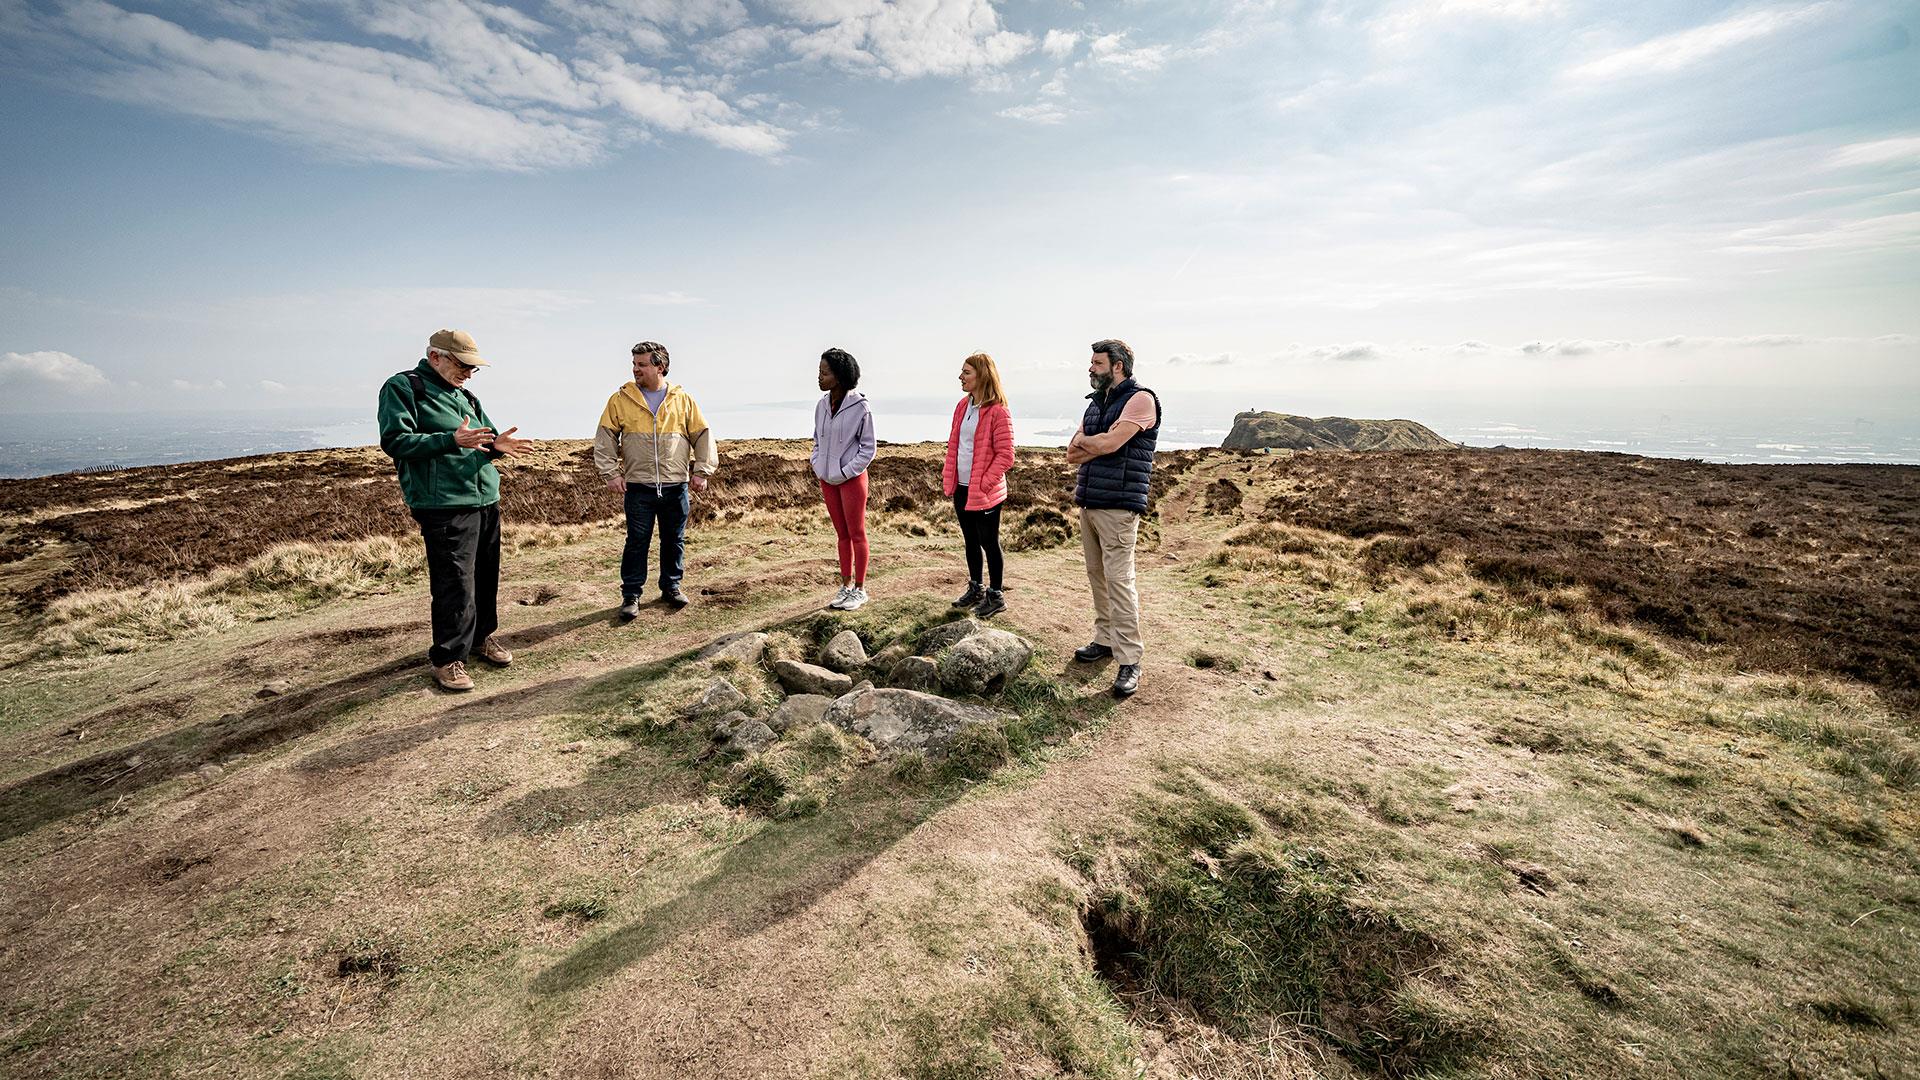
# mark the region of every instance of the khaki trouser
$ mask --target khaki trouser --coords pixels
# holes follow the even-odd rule
[[[1118,665],[1139,665],[1144,651],[1140,633],[1139,603],[1135,585],[1134,551],[1140,515],[1127,510],[1080,508],[1080,531],[1095,613],[1094,642],[1111,647]]]

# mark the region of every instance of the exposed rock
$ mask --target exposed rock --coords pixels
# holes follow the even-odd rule
[[[839,698],[826,711],[822,720],[865,738],[883,753],[922,752],[931,758],[943,758],[957,737],[970,726],[994,726],[999,715],[983,707],[955,702],[935,695],[902,689],[868,689]]]
[[[913,653],[911,647],[907,643],[897,642],[884,648],[870,658],[869,662],[875,671],[888,672],[903,659]]]
[[[1033,646],[1019,636],[1003,630],[984,628],[963,639],[941,654],[938,663],[939,684],[952,693],[979,694],[1021,670],[1032,655]]]
[[[712,737],[715,742],[722,742],[731,738],[750,718],[746,713],[737,710],[729,712],[722,716],[713,724]]]
[[[220,765],[209,763],[200,766],[196,771],[196,775],[203,784],[211,784],[219,781],[224,775],[224,770]]]
[[[788,697],[767,719],[766,723],[776,732],[784,732],[793,729],[804,729],[820,721],[822,715],[833,699],[828,696],[802,693]]]
[[[831,638],[821,652],[821,665],[838,672],[850,673],[864,666],[869,660],[858,634],[851,630],[842,630]]]
[[[852,689],[853,681],[848,675],[832,671],[826,668],[790,660],[780,660],[773,663],[772,670],[778,680],[790,693],[820,694],[835,697],[845,694]]]
[[[757,665],[762,661],[769,635],[759,632],[748,632],[724,636],[714,641],[701,650],[695,657],[700,661],[712,661],[731,657],[743,666]]]
[[[747,701],[746,696],[724,677],[715,677],[707,685],[699,697],[685,707],[682,714],[689,719],[697,719],[737,709]]]
[[[778,739],[778,735],[761,720],[749,719],[737,727],[725,746],[725,750],[749,754],[758,752]]]
[[[934,656],[983,628],[982,624],[969,616],[930,629],[922,635],[914,651],[923,656]]]
[[[293,689],[293,683],[286,679],[277,679],[264,684],[256,693],[255,697],[265,699],[285,695]]]
[[[1342,417],[1312,418],[1283,413],[1250,411],[1237,414],[1231,431],[1221,445],[1227,449],[1363,450],[1450,449],[1456,445],[1416,422],[1405,420],[1359,420]]]
[[[938,685],[938,668],[934,661],[925,656],[907,656],[892,667],[888,679],[893,686],[904,689],[923,691],[933,691]]]

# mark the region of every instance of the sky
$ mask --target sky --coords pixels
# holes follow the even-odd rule
[[[1920,0],[1727,3],[1537,0],[1111,2],[1058,0],[429,0],[0,1],[0,411],[368,408],[381,379],[414,363],[438,327],[469,330],[492,364],[471,383],[496,419],[536,436],[584,436],[643,338],[667,343],[680,381],[711,411],[810,399],[820,350],[839,345],[860,359],[869,396],[904,410],[953,399],[960,360],[983,349],[1001,364],[1017,415],[1077,414],[1090,341],[1123,337],[1170,408],[1414,417],[1614,408],[1817,405],[1837,416],[1916,412],[1920,383]]]

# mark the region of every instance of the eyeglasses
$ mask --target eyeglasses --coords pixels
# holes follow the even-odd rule
[[[452,358],[454,363],[463,373],[471,373],[478,370],[479,365],[470,364],[460,361],[456,358]]]

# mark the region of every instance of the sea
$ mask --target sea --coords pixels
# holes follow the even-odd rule
[[[1438,406],[1411,416],[1443,436],[1468,446],[1567,449],[1734,463],[1797,464],[1857,462],[1920,465],[1920,411],[1897,399],[1868,407],[1663,408],[1635,402],[1594,408],[1591,403],[1496,407]],[[310,409],[120,413],[0,413],[0,479],[238,457],[284,451],[372,445],[378,441],[374,418],[365,409],[317,408]],[[1259,407],[1317,415],[1385,415],[1361,410],[1292,408],[1200,395],[1185,400],[1162,393],[1167,415],[1159,446],[1170,449],[1221,445],[1239,409]],[[715,404],[704,413],[721,438],[806,438],[811,432],[813,401]],[[881,440],[903,443],[947,438],[952,405],[936,399],[876,400],[872,401]],[[1015,409],[1015,437],[1020,445],[1064,445],[1079,414]],[[523,436],[588,438],[592,419],[573,416],[520,418]]]

